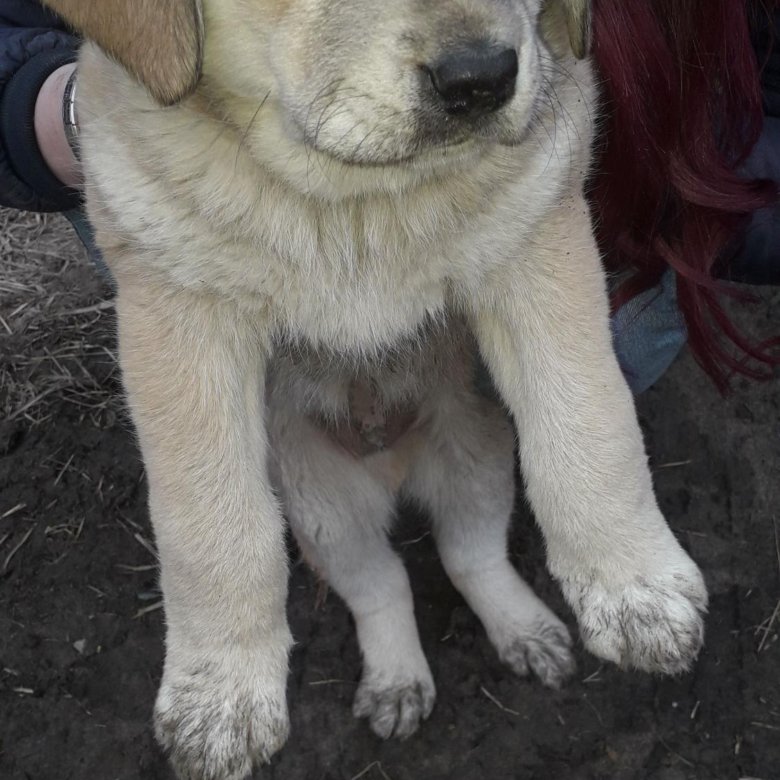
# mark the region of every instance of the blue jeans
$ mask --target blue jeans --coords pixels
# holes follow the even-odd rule
[[[677,304],[675,275],[670,268],[664,275],[659,285],[646,291],[630,300],[618,309],[611,321],[614,348],[623,373],[634,394],[638,394],[646,390],[660,378],[679,353],[688,338],[683,317]]]
[[[110,284],[112,288],[115,286],[113,278],[108,267],[105,263],[101,253],[95,243],[92,228],[83,211],[79,209],[75,209],[63,213],[71,224],[85,248],[91,261],[100,275]]]

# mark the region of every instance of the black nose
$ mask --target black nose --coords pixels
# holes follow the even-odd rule
[[[447,113],[454,116],[481,116],[497,110],[513,96],[518,69],[518,57],[515,49],[476,44],[450,52],[443,56],[432,66],[426,69]]]

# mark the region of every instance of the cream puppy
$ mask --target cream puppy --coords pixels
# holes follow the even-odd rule
[[[677,673],[691,665],[702,643],[706,591],[698,569],[678,544],[657,507],[633,402],[611,348],[605,281],[582,188],[589,166],[596,97],[588,58],[589,8],[584,0],[267,0],[48,0],[92,41],[81,52],[78,99],[89,214],[118,285],[119,354],[128,398],[147,469],[167,621],[167,655],[156,711],[157,734],[182,778],[237,780],[281,747],[288,733],[285,515],[309,561],[344,599],[354,616],[365,666],[353,708],[381,736],[408,737],[432,711],[436,689],[418,637],[407,575],[386,537],[399,491],[427,506],[444,567],[480,619],[501,658],[518,674],[535,673],[545,685],[558,686],[574,669],[567,630],[514,571],[507,558],[506,535],[513,498],[513,428],[502,406],[474,389],[480,353],[516,426],[525,487],[547,545],[548,565],[575,613],[587,648],[604,659],[650,671]]]

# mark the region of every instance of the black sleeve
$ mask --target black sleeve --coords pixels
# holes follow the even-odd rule
[[[63,211],[77,207],[80,202],[80,193],[63,185],[48,168],[40,152],[35,136],[33,123],[35,103],[40,87],[54,70],[76,59],[79,40],[65,29],[61,21],[34,0],[0,0],[0,205],[31,211]]]
[[[761,69],[761,82],[765,114],[763,129],[760,137],[740,171],[746,179],[767,179],[780,184],[780,13],[776,10],[771,16],[760,12],[754,20],[753,32],[755,50]],[[754,211],[739,244],[736,256],[730,260],[726,274],[731,280],[752,284],[780,285],[780,200],[769,207]]]
[[[780,202],[754,212],[745,231],[737,254],[729,264],[728,275],[731,280],[752,284],[780,285]],[[780,184],[780,119],[766,116],[762,134],[740,172],[747,178],[769,179]]]

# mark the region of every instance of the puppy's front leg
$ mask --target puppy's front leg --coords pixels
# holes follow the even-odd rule
[[[118,301],[121,368],[148,475],[151,513],[158,547],[167,624],[167,654],[155,715],[157,737],[170,754],[179,777],[189,780],[238,780],[248,775],[255,763],[265,760],[285,742],[288,726],[285,690],[290,637],[285,616],[287,568],[282,517],[267,479],[264,415],[264,366],[267,341],[261,328],[232,305],[188,293],[163,291],[148,285],[120,279]]]
[[[612,661],[651,671],[674,673],[686,669],[696,657],[702,641],[706,593],[700,572],[678,544],[657,507],[632,397],[621,374],[611,344],[605,283],[585,201],[575,194],[542,225],[525,256],[505,263],[476,295],[475,328],[482,352],[517,423],[522,467],[530,501],[547,542],[549,567],[577,616],[586,646],[595,654]]]

